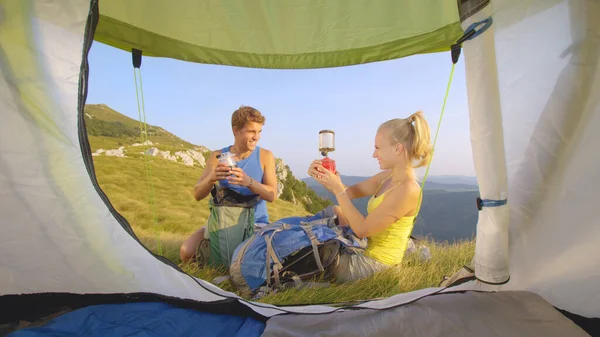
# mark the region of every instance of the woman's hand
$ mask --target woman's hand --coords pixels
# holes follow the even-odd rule
[[[339,172],[335,174],[323,167],[320,160],[314,160],[311,164],[307,173],[312,177],[330,192],[337,196],[339,194],[344,191],[345,187],[343,184],[339,175]]]
[[[322,163],[322,161],[318,160],[314,160],[309,166],[308,172],[309,176],[310,176],[317,180],[318,175],[315,170],[317,169],[317,165],[321,165]],[[318,173],[320,173],[319,171]]]

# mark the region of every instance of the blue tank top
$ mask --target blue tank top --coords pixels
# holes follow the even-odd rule
[[[257,146],[253,152],[246,158],[237,162],[237,164],[247,175],[251,177],[257,182],[263,183],[263,171],[260,160],[260,147]],[[262,198],[255,207],[255,222],[269,224],[269,219],[267,209],[266,201]],[[220,180],[219,183],[222,187],[231,189],[243,195],[256,195],[248,187],[237,185],[231,185],[225,180]],[[231,145],[222,149],[222,153],[230,151]]]

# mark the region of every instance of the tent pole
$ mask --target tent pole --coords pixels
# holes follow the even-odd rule
[[[502,119],[495,52],[494,29],[491,19],[491,5],[487,4],[484,8],[464,20],[461,25],[467,31],[474,24],[487,22],[488,27],[464,43],[464,51],[468,100],[470,119],[470,131],[473,156],[480,194],[476,204],[479,210],[474,261],[475,275],[479,281],[491,284],[502,284],[509,281],[508,239],[509,207],[507,200],[508,190]]]

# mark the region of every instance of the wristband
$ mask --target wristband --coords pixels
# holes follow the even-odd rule
[[[336,198],[340,196],[345,193],[346,193],[346,192],[348,188],[347,186],[343,191],[336,195]]]

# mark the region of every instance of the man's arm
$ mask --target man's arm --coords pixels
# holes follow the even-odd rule
[[[239,168],[233,168],[231,173],[235,174],[235,177],[228,177],[229,183],[248,187],[251,191],[259,195],[263,199],[269,202],[275,202],[277,195],[277,180],[275,166],[275,159],[271,151],[260,149],[262,150],[260,154],[261,160],[264,164],[263,170],[264,174],[264,183],[262,183],[253,179],[247,175]]]
[[[257,186],[251,186],[250,189],[254,192],[258,194],[267,201],[272,202],[276,201],[277,195],[277,180],[275,163],[275,159],[273,154],[270,150],[261,149],[261,156],[263,160],[264,164],[264,180],[263,184],[257,184]]]
[[[211,189],[214,184],[218,180],[216,173],[216,168],[219,162],[217,156],[222,151],[213,151],[207,161],[206,166],[203,173],[194,187],[193,193],[196,200],[199,201],[205,198],[209,194]]]

